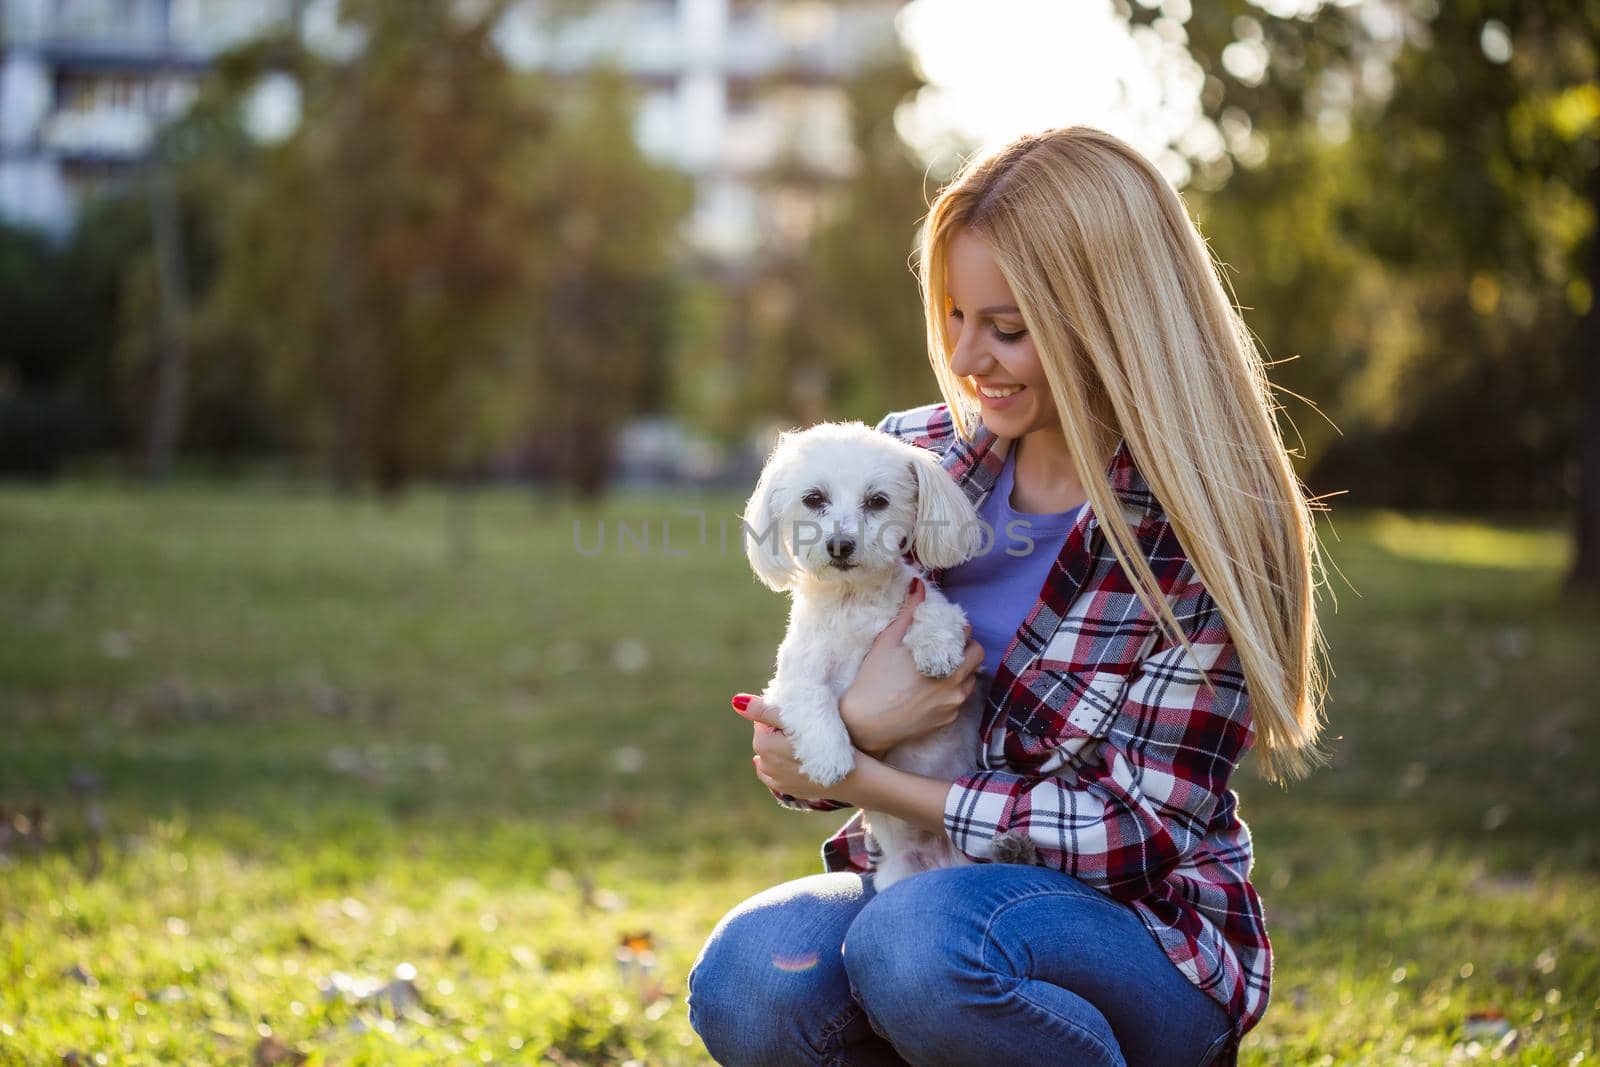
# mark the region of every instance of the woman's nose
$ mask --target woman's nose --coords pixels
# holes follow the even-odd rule
[[[971,332],[963,330],[952,352],[951,367],[952,371],[959,376],[978,375],[987,369],[989,361],[981,350],[982,346],[971,341]]]

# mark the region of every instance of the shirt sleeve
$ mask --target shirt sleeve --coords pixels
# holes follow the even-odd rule
[[[1187,562],[1173,609],[1193,651],[1162,637],[1133,669],[1108,720],[1112,727],[1088,742],[1083,731],[1057,740],[1084,746],[1051,775],[1025,775],[996,770],[978,771],[955,780],[946,796],[944,819],[952,843],[974,861],[991,860],[994,837],[1008,832],[1031,841],[1038,864],[1062,870],[1122,901],[1144,898],[1196,849],[1227,792],[1229,777],[1254,738],[1241,662],[1214,603]],[[1215,689],[1204,687],[1208,675]]]
[[[810,800],[801,799],[779,792],[768,787],[769,792],[782,806],[799,811],[830,811],[853,807],[854,805],[846,802],[828,799]]]

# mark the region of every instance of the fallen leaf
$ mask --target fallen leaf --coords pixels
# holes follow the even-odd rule
[[[72,979],[90,988],[95,988],[99,984],[96,978],[80,963],[76,963],[60,972],[63,977]]]
[[[304,1063],[308,1058],[307,1054],[291,1048],[274,1034],[261,1039],[254,1049],[253,1060],[255,1067],[277,1067],[284,1064],[298,1065]]]
[[[1484,1011],[1471,1013],[1467,1015],[1463,1025],[1463,1037],[1470,1040],[1481,1040],[1498,1039],[1511,1031],[1510,1025],[1503,1013],[1496,1009],[1489,1009]]]

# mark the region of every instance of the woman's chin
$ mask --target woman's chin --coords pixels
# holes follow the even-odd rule
[[[1016,410],[994,411],[985,409],[980,412],[980,417],[985,426],[995,435],[1003,437],[1015,437],[1022,436],[1030,426],[1030,413],[1025,410]]]

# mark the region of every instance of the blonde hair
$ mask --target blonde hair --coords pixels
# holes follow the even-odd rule
[[[984,240],[1007,281],[1040,357],[1075,468],[1096,516],[1123,515],[1104,470],[1120,439],[1126,442],[1136,465],[1160,503],[1185,553],[1220,611],[1242,662],[1263,774],[1281,784],[1328,760],[1315,746],[1326,689],[1325,648],[1313,600],[1322,565],[1313,516],[1275,422],[1272,389],[1254,339],[1226,293],[1209,250],[1174,188],[1152,164],[1123,141],[1093,128],[1074,126],[1026,136],[996,151],[970,159],[937,197],[922,225],[918,275],[926,311],[930,361],[961,438],[972,440],[977,414],[974,397],[950,368],[946,255],[953,234],[963,228]],[[1142,602],[1173,640],[1192,650],[1127,522],[1101,520],[1109,545]]]

